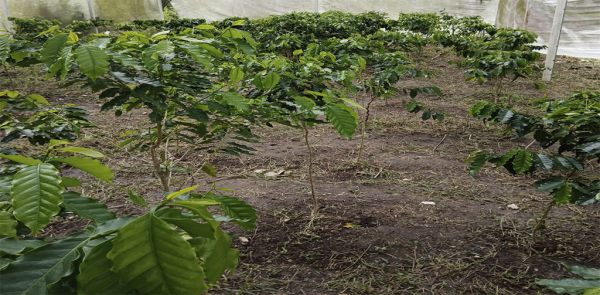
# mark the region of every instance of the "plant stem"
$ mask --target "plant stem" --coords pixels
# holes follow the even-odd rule
[[[318,201],[315,190],[313,175],[313,151],[308,138],[309,133],[308,128],[305,122],[301,122],[302,126],[304,130],[304,135],[305,143],[308,149],[309,155],[309,165],[308,174],[311,191],[311,195],[313,203],[313,207],[311,215],[311,223],[315,216],[317,215],[319,207]]]
[[[365,118],[364,118],[361,130],[362,135],[361,136],[361,140],[360,144],[357,158],[356,162],[358,163],[361,160],[362,154],[364,147],[364,143],[366,135],[366,127],[368,123],[370,116],[370,106],[374,100],[374,96],[372,94],[370,97],[370,101],[367,103],[366,108]]]
[[[532,234],[534,243],[538,241],[539,231],[545,227],[545,221],[547,220],[548,216],[555,204],[555,202],[553,198],[549,203],[541,218],[539,219],[534,228]]]
[[[156,149],[159,148],[163,139],[163,121],[156,122],[157,136],[155,143],[151,146],[150,151],[155,172],[159,178],[163,187],[163,191],[169,191],[169,186],[167,178],[165,174],[161,171],[160,162]]]

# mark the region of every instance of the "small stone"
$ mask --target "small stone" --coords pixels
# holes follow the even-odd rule
[[[412,181],[412,179],[403,179],[403,181]]]
[[[425,201],[421,202],[421,204],[426,205],[437,205],[435,204],[437,203],[428,201]]]
[[[265,174],[266,177],[274,177],[279,176],[284,174],[286,172],[283,170],[276,170],[266,173]]]
[[[262,174],[268,170],[265,169],[259,169],[252,171],[257,174]]]
[[[244,245],[248,245],[249,243],[249,239],[245,237],[240,237],[238,238],[241,244]]]
[[[517,210],[519,210],[519,207],[515,204],[511,204],[507,206],[508,209]]]

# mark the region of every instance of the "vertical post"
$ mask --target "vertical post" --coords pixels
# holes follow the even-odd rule
[[[552,74],[559,43],[565,11],[567,7],[567,0],[558,0],[554,17],[550,39],[545,64],[545,68],[543,75],[543,81],[550,81],[552,77]]]
[[[0,0],[4,13],[5,19],[1,20],[0,24],[4,23],[7,27],[5,28],[10,31],[11,27],[12,27],[11,22],[7,18],[11,16],[10,13],[8,5],[7,0]],[[4,28],[0,27],[0,31]]]
[[[317,0],[313,0],[314,2],[314,11],[315,13],[319,13],[319,1]]]
[[[92,21],[96,20],[96,16],[94,6],[93,0],[87,0],[89,12],[90,14],[90,18]],[[97,35],[98,33],[98,28],[96,27],[94,27],[94,30]]]
[[[160,12],[160,18],[158,19],[163,20],[164,20],[164,8],[162,4],[162,0],[157,0],[158,5]]]

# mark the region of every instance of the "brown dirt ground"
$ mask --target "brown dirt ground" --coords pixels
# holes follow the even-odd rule
[[[512,176],[500,169],[485,168],[476,176],[469,176],[464,161],[474,149],[498,152],[529,145],[531,138],[512,141],[496,127],[488,128],[468,115],[468,107],[481,99],[493,99],[489,85],[481,86],[464,81],[462,70],[447,62],[457,60],[449,51],[429,49],[413,58],[437,74],[437,78],[403,81],[398,85],[407,87],[437,85],[445,97],[421,96],[417,98],[433,108],[448,112],[445,122],[422,121],[418,116],[407,113],[402,105],[404,96],[374,102],[363,161],[356,163],[358,136],[351,141],[341,138],[328,126],[317,126],[310,131],[310,140],[315,152],[316,187],[321,209],[313,225],[309,227],[311,201],[307,174],[308,158],[301,131],[279,126],[255,131],[263,137],[255,155],[237,158],[220,154],[211,161],[219,170],[218,178],[189,177],[206,155],[190,154],[177,165],[182,169],[174,175],[174,184],[182,187],[199,183],[206,189],[213,183],[236,190],[231,194],[245,200],[256,208],[260,216],[256,230],[250,233],[233,227],[226,227],[235,237],[246,236],[251,242],[244,246],[235,238],[233,246],[241,251],[240,266],[233,276],[224,279],[213,289],[212,294],[553,294],[533,283],[538,279],[570,277],[562,263],[599,267],[600,243],[598,225],[600,212],[597,206],[581,207],[567,205],[553,210],[541,241],[535,243],[530,235],[536,217],[541,215],[551,197],[532,188],[537,176]],[[131,204],[122,188],[135,188],[153,204],[161,198],[159,181],[152,176],[149,157],[117,148],[119,133],[145,125],[144,110],[122,117],[99,113],[99,102],[95,95],[79,89],[58,89],[35,77],[34,69],[27,83],[17,85],[16,90],[45,95],[57,103],[76,102],[94,113],[93,121],[101,128],[89,130],[77,144],[94,148],[111,156],[107,162],[116,172],[115,187],[92,180],[84,189],[86,194],[104,201],[120,215],[141,214],[147,209]],[[588,88],[600,88],[600,62],[559,57],[553,82],[544,90],[536,90],[532,84],[541,77],[507,83],[504,90],[515,105],[528,111],[528,102],[545,94],[552,98],[564,98],[572,91]],[[54,235],[63,235],[86,226],[86,221],[60,220],[45,230]],[[285,170],[283,175],[268,177],[254,171],[258,169]],[[599,166],[589,163],[590,176],[598,176]],[[507,209],[508,204],[518,204],[519,210]],[[423,205],[423,201],[434,201],[436,205]],[[344,227],[350,222],[356,227]]]

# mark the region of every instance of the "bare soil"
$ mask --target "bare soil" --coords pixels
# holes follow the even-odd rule
[[[562,263],[600,267],[599,212],[598,206],[582,207],[567,205],[554,209],[539,242],[532,241],[531,229],[551,199],[546,193],[536,192],[532,185],[538,179],[536,175],[512,177],[504,170],[486,167],[475,176],[468,176],[468,165],[462,162],[475,150],[501,152],[531,144],[531,138],[513,141],[498,127],[485,127],[483,123],[468,116],[468,107],[482,99],[494,99],[489,85],[478,85],[464,81],[463,71],[447,61],[457,61],[451,52],[429,49],[414,58],[436,74],[437,78],[401,81],[399,86],[407,87],[436,85],[443,91],[444,97],[422,95],[417,98],[433,108],[446,111],[445,122],[421,121],[420,116],[407,113],[401,103],[409,97],[402,96],[374,102],[362,161],[356,162],[359,136],[350,141],[342,138],[329,126],[317,126],[311,129],[309,138],[315,153],[316,188],[320,204],[319,214],[310,227],[311,198],[307,174],[308,154],[301,131],[280,126],[255,130],[262,138],[255,155],[238,158],[224,155],[215,156],[211,161],[219,170],[218,178],[191,176],[206,155],[189,154],[179,162],[172,183],[184,187],[198,183],[207,190],[213,182],[218,186],[234,189],[230,194],[244,199],[256,208],[260,216],[256,230],[250,233],[234,227],[227,227],[234,237],[234,246],[241,251],[240,265],[234,275],[223,279],[211,294],[554,294],[534,284],[537,279],[570,277]],[[84,192],[105,202],[120,215],[141,214],[147,209],[131,204],[122,188],[135,188],[151,203],[157,203],[162,196],[159,182],[152,174],[150,158],[146,155],[117,148],[120,132],[145,126],[146,115],[141,110],[132,115],[116,117],[111,113],[99,113],[99,102],[95,95],[79,89],[60,90],[45,82],[31,81],[16,87],[20,91],[45,95],[56,103],[75,102],[91,111],[99,128],[88,131],[78,144],[95,148],[111,156],[107,162],[116,172],[115,186],[109,186],[97,181],[88,182]],[[533,83],[540,78],[505,83],[504,91],[508,100],[523,110],[534,111],[528,102],[544,95],[557,99],[564,98],[572,91],[600,87],[600,62],[559,57],[553,81],[545,90],[536,90]],[[86,226],[85,221],[62,220],[46,229],[60,236]],[[589,162],[590,177],[598,177],[600,166]],[[279,175],[268,177],[265,172],[284,170]],[[248,237],[249,243],[244,245],[236,237]],[[510,204],[517,204],[518,210],[506,208]],[[183,151],[174,151],[173,156],[182,155]]]

